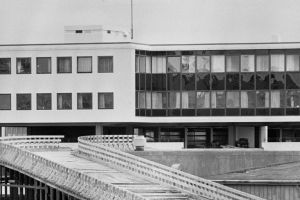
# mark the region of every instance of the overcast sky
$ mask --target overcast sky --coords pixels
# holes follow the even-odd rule
[[[133,0],[134,6],[134,34],[136,42],[151,43],[203,43],[236,42],[270,42],[274,37],[280,38],[280,41],[291,42],[300,41],[300,0]],[[130,0],[1,0],[0,15],[0,44],[23,43],[54,43],[63,42],[63,27],[66,25],[102,25],[107,28],[128,31],[130,30]]]

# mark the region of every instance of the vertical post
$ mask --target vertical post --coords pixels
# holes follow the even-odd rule
[[[103,135],[103,126],[99,124],[97,124],[96,127],[96,135]]]
[[[260,148],[262,147],[262,143],[267,143],[268,141],[268,126],[263,126],[261,127],[260,128],[260,140],[261,138],[260,143]]]
[[[188,145],[187,146],[188,140],[188,129],[186,128],[184,128],[184,148],[186,149]]]
[[[133,0],[131,0],[131,40],[133,40]]]
[[[5,134],[6,130],[5,127],[1,127],[1,137],[5,137],[6,133]]]

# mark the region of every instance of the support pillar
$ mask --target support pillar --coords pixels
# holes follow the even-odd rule
[[[262,148],[262,143],[267,142],[268,142],[268,126],[261,126],[259,130],[261,131],[259,131],[260,133],[260,146],[258,147]]]
[[[188,143],[188,129],[186,128],[184,128],[184,147],[186,150]]]
[[[99,124],[97,124],[96,127],[96,132],[95,130],[96,134],[97,135],[103,135],[103,126]]]
[[[4,137],[6,133],[4,132],[6,132],[6,128],[5,127],[1,127],[1,137]]]

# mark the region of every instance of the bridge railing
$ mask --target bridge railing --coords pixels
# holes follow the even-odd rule
[[[17,147],[22,148],[58,148],[59,146],[59,144],[64,136],[62,135],[57,135],[53,136],[49,135],[33,135],[31,136],[14,136],[4,137],[0,137],[0,141],[1,143],[10,144]]]
[[[133,139],[134,139],[134,135],[97,135],[92,137],[94,139],[89,142],[97,143],[101,143],[102,145],[110,147],[124,151],[127,151],[134,150]]]
[[[0,164],[19,171],[30,176],[41,180],[47,184],[51,184],[63,191],[69,194],[73,195],[77,198],[87,200],[135,200],[146,200],[139,195],[117,187],[109,183],[106,183],[98,179],[92,177],[49,160],[24,149],[13,145],[16,144],[16,137],[13,137],[13,142],[9,142],[8,138],[1,138],[0,143]],[[40,137],[41,141],[42,137]]]
[[[222,200],[262,200],[262,198],[230,188],[214,182],[192,175],[158,163],[150,161],[134,155],[109,147],[98,140],[98,136],[83,136],[78,138],[78,151],[85,156],[98,160],[106,162],[115,167],[118,168],[124,169],[138,175],[150,178],[161,183],[177,188],[190,194],[195,197],[201,196],[209,199]]]

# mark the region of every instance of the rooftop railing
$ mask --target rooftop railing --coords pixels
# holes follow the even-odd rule
[[[220,200],[263,200],[262,198],[230,188],[214,182],[192,175],[158,163],[121,151],[120,148],[112,148],[118,144],[112,145],[113,144],[107,145],[111,139],[107,139],[103,140],[101,138],[106,136],[83,136],[78,138],[78,153],[93,159],[109,163],[110,166],[129,171],[134,174],[149,178],[160,183],[174,187],[193,196],[196,199],[202,197],[209,199]],[[116,141],[115,137],[113,141]]]

